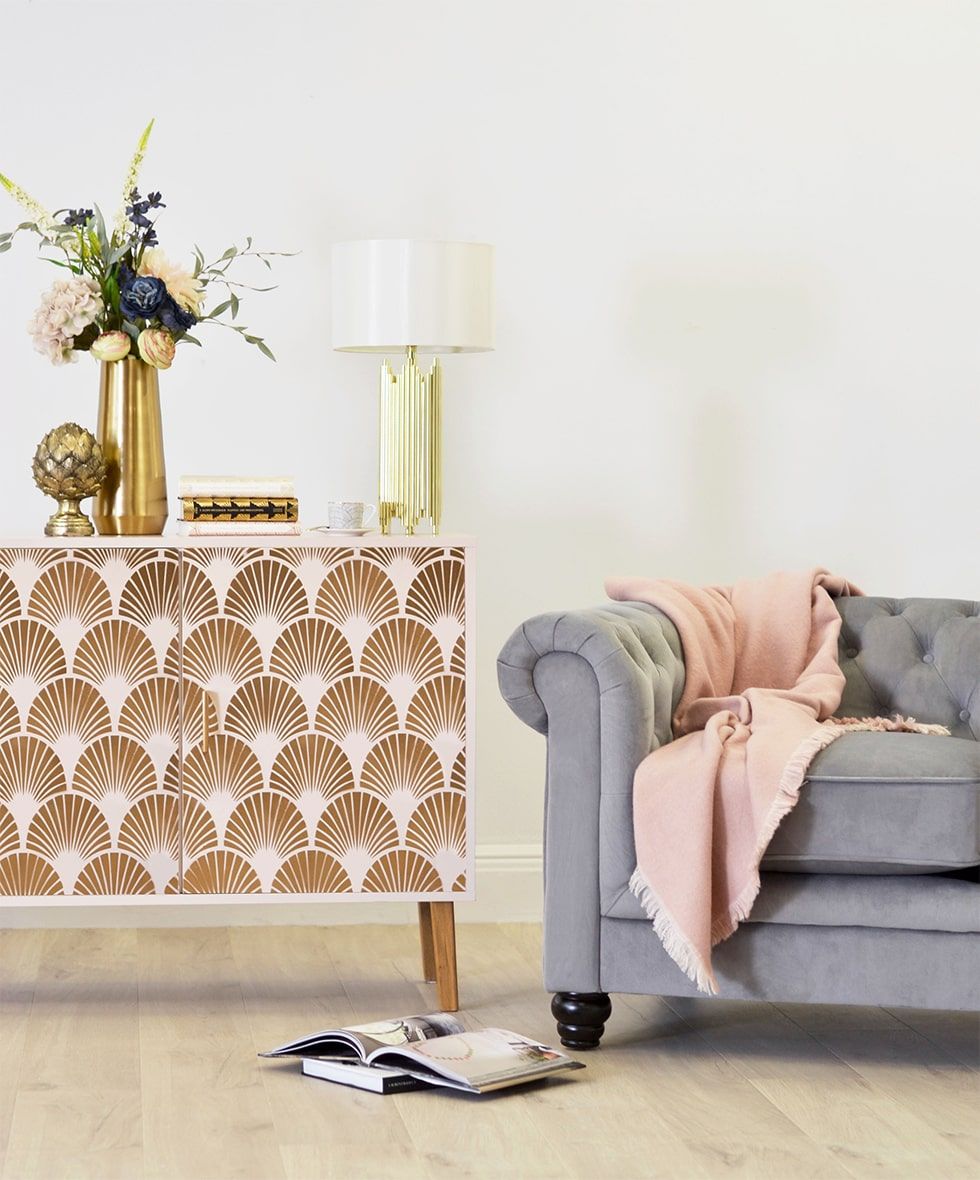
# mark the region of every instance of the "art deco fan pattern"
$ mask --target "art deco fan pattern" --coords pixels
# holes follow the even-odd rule
[[[104,549],[82,548],[0,549],[0,894],[28,896],[69,894],[94,895],[173,893],[179,892],[179,678],[164,667],[167,650],[179,632],[179,554],[165,548]]]
[[[247,893],[426,895],[459,893],[468,889],[464,550],[438,546],[292,547],[208,547],[0,551],[0,894]]]

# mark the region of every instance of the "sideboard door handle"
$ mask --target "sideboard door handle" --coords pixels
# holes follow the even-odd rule
[[[215,694],[203,689],[202,694],[202,734],[201,749],[204,754],[209,748],[212,734],[211,717],[213,710],[215,718],[217,718],[217,702]]]

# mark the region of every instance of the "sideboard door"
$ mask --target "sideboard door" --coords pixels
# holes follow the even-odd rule
[[[178,631],[178,558],[167,548],[81,545],[0,549],[0,894],[15,897],[62,895],[117,896],[175,893],[179,887],[179,682],[166,666]]]
[[[367,544],[352,548],[304,544],[240,547],[205,544],[185,547],[182,557],[183,673],[186,688],[183,781],[183,890],[188,893],[370,894],[380,898],[463,898],[469,892],[466,654],[466,565],[464,549],[442,546],[437,539],[422,545]]]

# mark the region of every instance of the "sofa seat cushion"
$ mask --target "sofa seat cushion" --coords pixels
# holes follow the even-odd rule
[[[880,929],[980,933],[980,883],[936,875],[917,876],[811,875],[764,872],[759,893],[746,922],[819,927],[866,927]],[[638,900],[626,888],[602,916],[625,919],[648,920]]]
[[[777,829],[761,865],[763,869],[784,872],[884,875],[937,872],[980,865],[980,806],[980,743],[971,739],[902,733],[845,733],[813,760],[797,805]]]

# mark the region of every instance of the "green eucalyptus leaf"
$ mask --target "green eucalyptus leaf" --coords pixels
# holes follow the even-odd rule
[[[11,249],[12,243],[8,240],[6,241],[0,242],[0,254],[8,251]]]
[[[201,347],[203,346],[200,341],[195,337],[185,332],[178,339],[177,343],[186,342]]]
[[[240,304],[240,298],[233,292],[231,292],[229,301],[231,308],[231,315],[234,320],[237,316]]]
[[[272,352],[264,342],[260,340],[256,343],[260,351],[271,360],[275,363],[276,358]]]
[[[215,319],[221,315],[231,307],[231,300],[229,299],[215,307],[205,318],[210,319]]]
[[[219,261],[229,260],[235,257],[238,252],[237,247],[231,245],[224,253]]]

